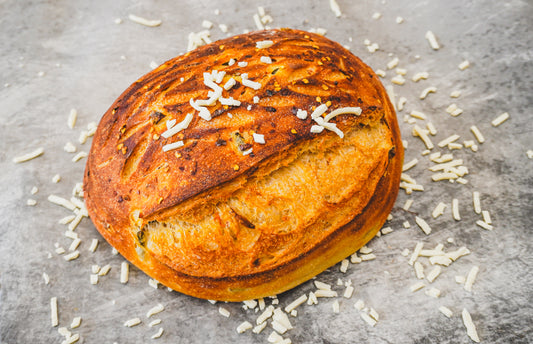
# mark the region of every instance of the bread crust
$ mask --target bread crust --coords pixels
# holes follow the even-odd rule
[[[272,295],[294,287],[353,253],[372,238],[382,226],[397,196],[403,156],[403,150],[394,110],[379,80],[369,67],[338,44],[318,35],[292,29],[281,29],[255,32],[218,41],[171,60],[139,79],[121,95],[104,115],[95,134],[84,177],[85,200],[92,220],[99,232],[127,259],[161,283],[185,294],[208,299],[236,301]],[[222,84],[233,75],[239,82],[227,93],[242,102],[239,107],[225,107],[219,104],[209,108],[214,119],[206,121],[198,117],[188,101],[192,99],[207,99],[208,88],[203,83],[202,73],[214,70],[227,71]],[[343,139],[333,132],[311,133],[312,119],[301,120],[296,115],[296,109],[304,109],[311,113],[315,106],[328,102],[330,109],[359,106],[362,110],[361,116],[341,115],[332,120],[347,136]],[[331,196],[321,185],[297,184],[297,191],[283,186],[288,177],[283,171],[305,168],[301,178],[313,175],[327,183],[319,164],[331,160],[332,171],[341,172],[339,151],[351,159],[346,165],[361,166],[351,174],[341,173],[331,185],[337,188]],[[194,113],[194,118],[187,129],[168,139],[161,138],[167,119],[182,121],[187,113]],[[325,209],[314,209],[302,214],[294,214],[294,203],[305,198],[305,194],[318,195]],[[270,218],[276,209],[269,212],[263,207],[252,208],[247,204],[267,204],[292,210],[289,216],[276,222]],[[244,86],[238,76],[246,72],[249,79],[262,83],[259,91]],[[165,153],[162,146],[183,139],[185,146]],[[271,40],[274,45],[265,49],[256,49],[256,41]],[[266,144],[253,142],[252,133],[264,133]],[[347,188],[345,198],[334,201],[321,199],[342,193]],[[247,66],[228,65],[230,59],[248,62]],[[272,64],[260,63],[260,56],[271,56]],[[272,190],[265,186],[267,182],[276,184],[280,190]],[[328,223],[327,230],[320,231],[319,223]],[[254,149],[252,154],[242,155],[249,148]]]

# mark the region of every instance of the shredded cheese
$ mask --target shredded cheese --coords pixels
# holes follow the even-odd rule
[[[70,328],[73,329],[79,327],[81,323],[82,318],[78,316],[73,318],[71,324],[70,323]]]
[[[94,253],[96,250],[99,242],[98,239],[94,238],[95,239],[92,239],[90,246],[88,249],[89,251]]]
[[[415,74],[414,74],[412,78],[413,83],[414,82],[417,82],[423,79],[425,80],[426,79],[429,77],[429,73],[427,72],[419,72]]]
[[[415,292],[425,287],[426,285],[422,282],[418,282],[410,286],[410,290],[411,292]]]
[[[470,62],[467,60],[466,60],[462,62],[458,65],[458,67],[460,70],[464,70],[468,68],[470,66]]]
[[[421,242],[417,242],[417,243],[408,263],[408,264],[412,266],[415,262],[419,256],[420,252],[421,252],[423,247],[423,243]]]
[[[423,100],[427,97],[429,93],[433,93],[437,92],[437,88],[435,87],[429,87],[425,89],[421,92],[419,99]]]
[[[40,147],[33,151],[23,155],[13,158],[13,162],[16,163],[20,163],[25,162],[31,160],[40,156],[44,153],[44,148]]]
[[[491,225],[492,223],[489,211],[485,210],[483,210],[482,213],[483,220],[486,224]]]
[[[226,309],[222,307],[219,307],[218,310],[219,314],[220,314],[225,317],[230,317],[230,312]]]
[[[452,199],[452,214],[453,218],[457,221],[461,220],[461,217],[459,211],[459,206],[458,199],[454,199],[456,198]]]
[[[440,295],[440,290],[436,288],[431,288],[427,290],[425,290],[425,294],[431,297],[438,298]]]
[[[440,275],[441,271],[441,267],[437,265],[427,274],[426,279],[431,283]]]
[[[183,141],[178,141],[176,142],[164,145],[162,148],[164,152],[165,152],[179,148],[185,145]]]
[[[271,47],[274,43],[273,41],[269,40],[262,40],[264,41],[260,41],[256,42],[256,48],[261,49],[265,49]]]
[[[123,262],[122,261],[121,266],[120,283],[125,284],[128,282],[129,276],[129,265],[127,262]]]
[[[422,231],[427,235],[429,235],[431,232],[432,231],[430,226],[429,226],[425,220],[417,216],[415,216],[415,221]]]
[[[140,324],[141,323],[141,319],[139,318],[133,318],[128,320],[124,323],[125,328],[126,327],[133,327]]]
[[[160,20],[150,20],[131,14],[129,14],[128,17],[131,21],[136,23],[142,25],[150,27],[156,27],[162,24],[162,21]]]
[[[88,156],[89,155],[85,152],[81,151],[82,152],[79,152],[72,158],[72,162],[76,162]]]
[[[398,57],[394,57],[392,60],[387,63],[387,69],[393,69],[397,67],[399,63],[399,59]]]
[[[270,64],[272,63],[272,59],[268,56],[261,56],[260,59],[261,62],[266,64]]]
[[[259,90],[261,87],[262,86],[261,83],[250,80],[246,78],[242,78],[242,84],[247,87],[249,87],[255,90]]]
[[[338,295],[336,291],[318,289],[318,290],[314,292],[314,296],[318,298],[321,297],[325,297],[329,298],[333,297],[337,297]]]
[[[510,117],[508,113],[506,112],[504,113],[503,113],[491,121],[492,126],[497,127],[507,120]]]
[[[464,283],[464,288],[465,290],[470,292],[472,291],[472,287],[475,280],[479,271],[479,267],[477,266],[473,266],[469,272],[466,278],[465,285]]]
[[[472,320],[470,313],[464,308],[462,311],[462,319],[465,326],[467,330],[467,334],[474,342],[479,343],[480,341],[479,337],[477,333],[476,328]]]
[[[413,136],[418,137],[422,140],[428,150],[430,150],[434,148],[434,146],[430,139],[428,135],[429,133],[430,132],[422,128],[417,125],[415,125],[412,130],[412,132]]]
[[[410,116],[414,117],[415,118],[424,120],[427,119],[426,115],[423,113],[419,111],[414,110],[410,112]]]
[[[54,327],[58,326],[59,322],[58,319],[58,308],[57,297],[53,297],[50,299],[51,313],[51,323],[52,327]]]
[[[236,329],[237,333],[241,334],[248,330],[253,328],[253,326],[250,322],[246,321],[243,321]]]
[[[76,109],[71,109],[69,114],[68,121],[68,125],[70,129],[73,129],[76,123],[77,118],[78,114]]]
[[[475,125],[474,125],[470,127],[470,131],[472,132],[476,139],[480,144],[485,142],[484,136],[482,134],[479,130]]]
[[[425,278],[424,269],[423,265],[419,262],[418,261],[414,263],[414,267],[416,276],[418,279],[423,279]]]
[[[338,4],[336,1],[337,0],[329,0],[330,8],[333,12],[337,18],[341,16],[342,14],[342,13]]]
[[[164,329],[163,328],[159,328],[158,332],[156,332],[153,336],[152,334],[151,339],[155,339],[159,338],[163,335],[164,331]]]
[[[188,113],[183,120],[179,123],[170,127],[166,131],[161,134],[161,136],[165,138],[169,138],[181,131],[187,129],[191,122],[193,118],[193,114],[192,113]]]
[[[436,37],[432,31],[427,31],[425,35],[425,37],[428,41],[430,45],[433,50],[437,50],[440,49],[440,46],[436,38]]]
[[[77,259],[79,256],[79,251],[74,251],[62,257],[67,261],[71,261]]]
[[[366,313],[365,312],[361,312],[360,315],[363,320],[368,324],[373,327],[377,324],[377,321],[370,316]]]
[[[391,80],[391,82],[398,85],[402,85],[404,84],[406,80],[405,79],[402,75],[395,75]]]

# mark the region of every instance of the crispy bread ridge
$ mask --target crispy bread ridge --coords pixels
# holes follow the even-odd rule
[[[320,36],[298,30],[283,29],[255,32],[218,41],[167,62],[137,81],[120,96],[102,118],[94,138],[84,177],[85,198],[92,221],[103,236],[125,257],[152,277],[175,290],[201,298],[236,301],[276,294],[305,281],[354,252],[374,236],[385,220],[397,196],[403,153],[399,131],[394,111],[381,84],[371,69],[338,44]],[[227,71],[223,83],[233,75],[239,82],[227,93],[242,102],[239,108],[209,107],[214,119],[205,122],[196,115],[188,129],[169,139],[160,138],[168,119],[181,120],[193,110],[188,99],[206,99],[208,90],[201,75],[214,69]],[[333,120],[346,136],[343,140],[331,132],[310,134],[312,119],[300,120],[295,115],[296,109],[306,109],[310,114],[315,106],[331,101],[328,112],[336,108],[354,106],[362,107],[361,116],[341,115]],[[278,183],[294,175],[285,172],[304,168],[302,178],[312,175],[327,183],[321,163],[332,160],[331,172],[333,180],[331,193],[309,182],[291,181],[297,187],[293,193]],[[308,193],[317,196],[324,207],[293,215],[296,203]],[[352,175],[344,173],[337,155],[341,153],[355,164],[361,162],[360,170],[352,169]],[[242,85],[238,75],[247,72],[250,80],[260,82],[262,87],[256,91]],[[162,152],[162,145],[182,139],[186,146],[174,151]],[[267,49],[256,49],[256,41],[272,40],[274,44]],[[254,143],[252,132],[264,134],[266,145]],[[228,61],[232,59],[249,62],[246,67],[229,66]],[[276,217],[276,206],[291,210],[288,215]],[[273,204],[273,210],[268,207],[251,209],[247,204]],[[273,64],[260,63],[260,56],[271,56]],[[333,201],[328,199],[349,189],[341,199]],[[253,147],[253,154],[243,155],[242,151]],[[279,187],[273,191],[267,187],[273,183]],[[254,96],[261,98],[256,105],[253,101]]]

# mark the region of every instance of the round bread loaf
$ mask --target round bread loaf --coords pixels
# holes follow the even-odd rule
[[[381,83],[371,69],[339,44],[319,35],[291,29],[277,29],[239,35],[209,44],[166,62],[131,85],[104,114],[94,137],[84,176],[84,196],[91,219],[104,238],[128,260],[154,279],[179,292],[205,299],[237,301],[269,296],[285,291],[309,279],[353,253],[375,236],[387,218],[398,193],[403,156],[403,150],[394,110]]]

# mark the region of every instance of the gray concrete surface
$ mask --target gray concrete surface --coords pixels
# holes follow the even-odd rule
[[[237,334],[236,327],[246,319],[255,324],[256,312],[242,309],[242,304],[223,304],[232,313],[229,318],[219,315],[217,305],[148,285],[148,277],[132,266],[128,285],[119,284],[121,257],[113,255],[110,246],[104,242],[88,219],[84,219],[76,230],[82,240],[79,259],[67,262],[54,251],[56,243],[68,250],[71,240],[63,235],[67,227],[57,221],[71,212],[46,201],[49,193],[69,198],[74,184],[81,181],[85,159],[73,164],[72,155],[62,149],[69,140],[81,151],[89,151],[90,141],[83,145],[78,143],[79,134],[91,121],[97,121],[115,99],[127,86],[149,70],[150,61],[160,63],[186,51],[188,33],[201,31],[203,18],[215,23],[210,35],[214,39],[225,37],[217,24],[228,24],[230,35],[254,28],[252,16],[262,4],[274,20],[271,27],[326,28],[328,37],[344,44],[374,68],[388,71],[383,84],[390,85],[395,70],[386,70],[386,64],[396,55],[400,60],[399,67],[407,69],[406,84],[394,87],[395,94],[408,98],[404,111],[398,113],[404,138],[408,143],[406,162],[416,157],[420,162],[407,173],[426,188],[424,192],[401,192],[388,225],[395,231],[370,242],[377,259],[350,266],[344,275],[337,265],[317,277],[342,294],[345,288],[336,285],[338,279],[352,282],[355,290],[353,298],[320,299],[317,306],[299,306],[297,318],[290,318],[294,328],[283,335],[296,343],[470,343],[459,314],[464,307],[470,312],[482,343],[529,343],[533,335],[532,286],[532,246],[533,162],[525,153],[532,148],[533,8],[530,1],[338,1],[343,14],[339,19],[330,11],[328,1],[260,1],[238,2],[210,1],[28,1],[4,0],[0,2],[0,270],[0,343],[60,343],[64,339],[50,323],[50,297],[58,297],[60,326],[68,327],[73,317],[82,316],[81,327],[71,330],[81,335],[80,343],[265,343],[272,330],[270,324],[261,334]],[[420,155],[425,146],[411,134],[412,125],[402,120],[412,109],[424,112],[439,131],[432,139],[435,144],[454,133],[460,135],[458,142],[475,139],[468,128],[475,124],[487,138],[476,154],[466,148],[451,152],[468,167],[467,184],[431,181],[429,157]],[[443,242],[447,251],[465,245],[473,252],[444,269],[432,285],[442,291],[438,299],[425,295],[423,290],[411,294],[408,287],[418,281],[401,250],[412,250],[419,240],[429,248]],[[472,191],[480,191],[482,208],[491,213],[494,231],[485,231],[474,223],[482,217],[472,210]],[[375,328],[365,324],[353,304],[360,298],[381,315]],[[465,276],[474,265],[481,268],[471,293],[455,282],[455,275]],[[310,281],[278,297],[283,307],[296,298],[315,289]],[[91,264],[112,265],[109,275],[101,277],[98,285],[90,285]],[[41,146],[46,150],[43,157],[17,165],[11,159]],[[143,27],[128,20],[129,13],[164,21],[156,28]],[[415,214],[427,220],[434,231],[427,237],[414,223]],[[432,29],[441,45],[441,50],[432,51],[423,35]],[[461,207],[461,221],[453,220],[449,206],[456,197]],[[430,213],[440,201],[448,204],[444,215],[434,220]],[[67,127],[67,117],[72,107],[80,113],[74,130]],[[145,313],[159,302],[166,307],[163,312],[147,320]],[[507,111],[511,118],[495,129],[490,120]],[[465,111],[455,118],[444,111],[453,102]],[[429,79],[415,83],[410,80],[414,72],[429,71]],[[124,321],[139,316],[143,324],[132,328],[123,327]],[[380,45],[378,51],[370,54],[363,42],[367,39]],[[434,85],[438,91],[419,101],[420,91]],[[449,320],[437,310],[443,304],[454,312]],[[93,237],[101,242],[94,254],[87,250]],[[456,66],[467,58],[472,65],[463,72]],[[401,209],[407,199],[415,201],[408,212]],[[331,306],[336,299],[340,304],[340,313],[334,313]],[[165,332],[160,339],[151,339],[161,326]],[[455,100],[448,96],[455,89],[463,94]],[[153,318],[163,319],[160,325],[148,327]],[[45,286],[42,272],[48,273],[51,282]],[[38,202],[34,207],[25,204],[30,197]],[[51,181],[55,174],[62,175],[59,184]],[[34,185],[40,189],[34,196],[29,192]],[[404,23],[396,24],[396,16],[404,17]],[[410,222],[411,229],[403,229],[404,220]],[[376,20],[371,16],[378,11],[383,16]],[[432,150],[448,153],[447,147]],[[426,274],[431,266],[424,260]],[[422,127],[427,121],[417,120]]]

